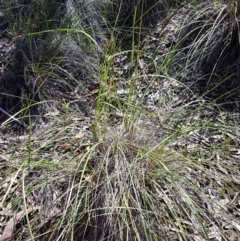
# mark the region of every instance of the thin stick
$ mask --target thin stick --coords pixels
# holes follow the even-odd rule
[[[16,122],[21,125],[25,127],[26,127],[26,124],[22,122],[18,119],[11,115],[3,109],[0,107],[0,112],[1,112],[8,116],[8,117]]]

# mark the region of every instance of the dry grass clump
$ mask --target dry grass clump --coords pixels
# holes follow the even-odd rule
[[[199,4],[191,10],[189,15],[183,28],[182,37],[180,44],[184,53],[187,53],[187,55],[184,68],[193,70],[197,76],[200,70],[200,77],[196,84],[201,93],[212,97],[218,101],[222,101],[229,96],[236,95],[239,84],[239,75],[238,73],[240,57],[240,43],[239,39],[240,33],[239,25],[240,3],[239,1],[223,1],[221,2],[213,1]]]
[[[86,94],[89,88],[93,88],[99,83],[100,59],[104,47],[103,34],[100,25],[102,25],[96,3],[91,1],[80,1],[73,3],[62,1],[55,1],[50,3],[49,1],[19,1],[15,4],[5,3],[6,13],[12,32],[14,36],[15,48],[12,52],[12,63],[5,67],[5,71],[0,81],[1,107],[11,115],[17,114],[18,117],[25,117],[26,122],[29,117],[38,116],[42,111],[46,102],[57,100],[61,100],[61,96],[70,97],[70,93],[76,90],[77,86],[82,85],[81,91]]]
[[[136,0],[132,1],[126,0],[121,0],[119,1],[113,0],[107,10],[103,11],[110,23],[111,27],[118,38],[131,39],[134,35],[138,35],[143,36],[156,26],[160,22],[166,18],[169,11],[169,7],[176,1],[156,0],[142,0],[138,1]]]
[[[222,123],[218,126],[205,121],[188,126],[182,125],[175,129],[170,121],[165,123],[169,126],[163,131],[156,129],[157,123],[149,122],[147,115],[144,120],[133,118],[135,122],[127,115],[129,125],[105,126],[100,126],[94,143],[86,142],[83,126],[79,126],[79,122],[68,118],[59,125],[55,119],[54,126],[43,131],[43,135],[31,136],[29,141],[18,146],[17,152],[5,157],[9,161],[0,169],[2,179],[0,192],[3,215],[2,239],[6,235],[11,219],[14,226],[7,236],[16,240],[30,239],[35,240],[84,240],[88,241],[143,240],[210,240],[216,237],[220,240],[228,240],[230,231],[232,237],[238,237],[238,225],[232,214],[226,211],[230,208],[233,212],[237,212],[238,185],[237,180],[238,166],[235,158],[228,158],[227,154],[237,141],[234,135],[235,128],[226,126]],[[219,142],[211,146],[204,146],[195,139],[198,132],[209,134],[218,134],[220,138]],[[222,172],[228,172],[228,177]],[[224,166],[220,164],[223,160]],[[206,123],[208,128],[206,133]]]
[[[105,3],[99,4],[99,1],[79,0],[74,2],[61,0],[52,2],[46,1],[28,1],[20,0],[15,3],[9,2],[5,3],[6,11],[6,15],[15,38],[15,47],[11,64],[5,68],[5,72],[0,84],[2,108],[12,115],[17,114],[18,118],[28,116],[25,121],[31,116],[37,116],[42,113],[37,103],[41,102],[44,108],[43,102],[51,100],[59,100],[61,96],[67,96],[76,90],[77,86],[81,86],[82,94],[86,95],[89,90],[97,87],[99,83],[100,77],[101,60],[103,57],[103,53],[106,48],[106,37],[109,33],[106,27],[111,20],[111,14],[116,22],[113,27],[121,26],[130,32],[130,39],[135,32],[134,28],[149,28],[157,24],[159,17],[164,18],[167,12],[167,4],[163,1],[129,1]],[[112,9],[112,13],[106,15],[102,13],[102,8]]]
[[[228,183],[224,177],[212,175],[211,170],[216,163],[211,156],[213,151],[200,145],[196,148],[186,150],[182,149],[176,151],[172,142],[180,142],[193,132],[203,131],[201,127],[193,126],[175,130],[172,134],[159,140],[157,130],[153,130],[152,126],[137,120],[128,131],[124,129],[123,125],[116,128],[110,127],[106,129],[102,125],[103,135],[98,135],[99,141],[96,150],[98,154],[94,159],[92,171],[87,172],[88,188],[83,194],[89,193],[83,202],[82,194],[78,196],[81,201],[76,201],[79,205],[79,210],[75,222],[77,239],[94,240],[170,240],[176,238],[187,240],[193,240],[199,238],[207,240],[211,237],[212,233],[223,240],[228,240],[218,220],[220,219],[232,226],[230,216],[218,206],[218,199],[221,194],[221,186],[217,182]],[[208,191],[206,182],[214,189],[214,198],[210,197]],[[230,170],[233,163],[229,162],[229,166]],[[198,154],[203,151],[204,155]]]
[[[0,153],[0,183],[1,233],[0,240],[62,240],[107,241],[204,240],[222,240],[237,239],[240,231],[238,222],[239,212],[239,150],[239,127],[230,121],[217,105],[189,95],[189,102],[184,100],[183,90],[187,85],[180,85],[172,77],[161,74],[168,68],[168,61],[162,61],[162,66],[154,66],[156,73],[145,72],[143,57],[146,52],[137,52],[132,44],[130,67],[134,66],[134,70],[126,77],[122,77],[120,68],[125,68],[120,59],[126,59],[130,56],[120,54],[109,48],[106,55],[102,55],[104,47],[102,40],[105,35],[102,24],[102,18],[97,5],[98,1],[84,0],[80,1],[57,1],[62,17],[55,15],[58,20],[49,28],[47,16],[45,20],[37,15],[30,15],[29,31],[18,29],[15,36],[17,42],[12,66],[1,80],[1,94],[3,107],[13,114],[17,111],[25,110],[31,115],[40,113],[41,108],[34,112],[28,111],[43,100],[58,101],[56,109],[48,113],[49,122],[40,124],[40,129],[17,138],[5,134],[0,149],[4,154]],[[182,37],[180,45],[187,54],[184,67],[192,68],[199,65],[198,71],[203,71],[208,78],[207,87],[216,74],[220,75],[223,62],[231,59],[226,51],[231,49],[231,35],[237,24],[230,28],[230,4],[218,4],[207,5],[203,3],[194,9],[189,16],[191,20],[185,27],[186,38]],[[153,16],[161,13],[163,1],[135,1],[131,2],[123,0],[121,4],[127,11],[121,12],[120,5],[111,5],[120,16],[118,25],[129,26],[133,35],[135,31],[132,27],[149,27],[157,23]],[[79,101],[83,96],[87,97],[89,93],[98,94],[94,111],[90,110],[90,117],[82,115],[71,104]],[[50,4],[44,0],[35,5],[37,12],[45,11],[44,3]],[[154,104],[152,113],[147,109],[144,100],[150,98]],[[20,11],[17,17],[22,25],[27,16]],[[170,51],[168,57],[171,64],[176,56]],[[24,8],[31,5],[34,1],[22,1]],[[233,56],[232,68],[239,58]],[[85,106],[89,108],[90,102],[85,100]],[[34,21],[41,20],[39,27]],[[221,48],[218,41],[226,44]],[[6,136],[11,140],[5,144]],[[105,57],[101,64],[101,56]]]
[[[146,1],[147,0],[135,1],[122,0],[120,1],[113,1],[113,11],[114,13],[118,13],[117,18],[114,20],[116,21],[118,26],[127,26],[129,27],[140,26],[141,23],[144,27],[151,27],[151,25],[155,25],[159,20],[158,18],[161,17],[161,13],[164,17],[165,13],[167,4],[165,1],[154,0]]]

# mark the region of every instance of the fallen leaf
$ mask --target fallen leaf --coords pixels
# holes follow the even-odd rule
[[[84,137],[84,133],[82,132],[80,132],[73,137],[77,139],[82,139]]]
[[[15,217],[11,218],[7,223],[4,229],[2,236],[0,237],[0,241],[10,241],[12,237],[14,228],[14,226],[22,220],[25,215],[27,215],[32,212],[38,210],[39,210],[42,208],[39,206],[31,208],[30,208],[26,210],[18,212]]]
[[[0,237],[0,241],[10,241],[12,237],[14,228],[24,217],[25,216],[32,212],[37,210],[39,211],[43,208],[40,206],[35,206],[37,207],[30,208],[26,210],[20,212],[16,214],[16,216],[10,219],[7,223],[4,229],[2,236]],[[47,213],[43,219],[45,221],[42,221],[38,227],[40,229],[41,227],[52,219],[60,216],[62,212],[58,209],[57,208],[53,208],[50,212]]]
[[[54,112],[49,112],[44,115],[45,117],[50,116],[54,117],[59,115],[60,112],[58,111],[52,111]]]
[[[194,240],[195,241],[204,241],[206,240],[201,237],[202,236],[195,235],[193,236]]]
[[[7,155],[1,154],[0,157],[1,158],[5,161],[9,162],[7,161],[9,161],[11,156],[8,154]]]
[[[220,200],[217,202],[220,207],[221,207],[226,211],[227,211],[227,207],[226,207],[228,203],[229,205],[229,199],[223,199],[221,200]]]
[[[91,94],[95,94],[99,92],[99,89],[97,88],[90,91]]]
[[[233,221],[232,222],[233,226],[240,232],[240,225]]]

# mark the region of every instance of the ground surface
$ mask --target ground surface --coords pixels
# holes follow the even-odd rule
[[[239,241],[240,223],[240,139],[239,120],[239,114],[236,110],[236,102],[233,112],[222,109],[212,103],[208,98],[200,97],[194,88],[186,88],[186,82],[195,83],[191,75],[183,84],[180,72],[176,74],[174,66],[163,74],[163,70],[158,69],[174,43],[179,30],[184,19],[184,11],[179,15],[175,16],[164,28],[160,26],[143,41],[144,53],[137,60],[137,68],[130,60],[131,52],[116,53],[112,70],[117,85],[117,91],[112,94],[117,94],[123,103],[127,102],[128,88],[135,76],[141,76],[136,79],[137,87],[132,96],[134,103],[152,115],[143,114],[140,121],[145,129],[151,130],[152,138],[156,141],[170,135],[178,129],[184,130],[200,122],[204,126],[170,141],[168,148],[175,150],[183,150],[182,154],[187,156],[193,149],[197,152],[205,151],[206,159],[212,160],[212,165],[208,162],[201,164],[204,170],[203,175],[192,166],[183,169],[181,175],[192,181],[212,200],[220,206],[211,206],[189,188],[187,183],[183,184],[195,202],[202,206],[205,213],[209,212],[209,216],[216,215],[206,220],[207,231],[211,240],[223,240],[213,220],[217,221],[230,241]],[[69,178],[65,176],[64,171],[71,174],[71,162],[74,169],[73,156],[82,154],[92,146],[94,139],[91,133],[91,127],[93,123],[94,111],[94,105],[99,88],[95,86],[87,94],[69,99],[70,105],[65,114],[54,108],[45,113],[45,118],[42,122],[38,123],[29,141],[29,130],[20,126],[12,120],[10,124],[2,123],[0,133],[0,197],[16,199],[21,190],[22,180],[14,178],[9,180],[3,178],[15,162],[16,170],[11,172],[16,175],[22,159],[26,158],[26,151],[29,147],[36,153],[40,151],[39,160],[43,159],[57,163],[63,167],[61,171],[62,178],[60,182],[52,184],[50,193],[48,190],[48,202],[52,202],[64,192]],[[5,70],[11,63],[11,52],[15,46],[11,34],[2,20],[0,24],[0,74],[3,75]],[[12,208],[0,202],[0,234],[4,230],[7,222],[13,215]],[[183,217],[182,222],[188,227],[190,240],[199,241],[204,240],[197,229],[195,221],[189,222],[189,217]],[[35,171],[24,173],[28,183],[35,183],[47,169],[38,167]],[[41,198],[44,188],[35,189],[35,197],[27,197],[28,203],[34,203],[35,208],[44,202]],[[181,240],[180,231],[177,226],[169,226],[169,240]],[[63,211],[60,204],[63,200],[60,200],[54,214],[48,216],[49,220],[59,216]],[[113,122],[117,124],[122,115],[116,110],[113,114]],[[173,197],[172,200],[164,200],[166,208],[170,204],[178,206]],[[63,126],[61,133],[54,133],[53,126]],[[222,125],[222,129],[213,129],[214,125]],[[222,149],[224,141],[230,148]],[[168,123],[174,119],[174,123],[170,128]],[[31,146],[28,142],[35,140],[35,144]],[[213,183],[220,184],[216,189]],[[142,95],[147,89],[149,94]],[[232,140],[231,135],[238,136]],[[198,154],[196,153],[196,162],[198,162]],[[230,128],[226,133],[225,126]],[[64,126],[68,126],[66,130]]]

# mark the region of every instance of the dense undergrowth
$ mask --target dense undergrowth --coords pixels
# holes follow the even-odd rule
[[[238,240],[240,232],[239,157],[239,35],[239,1],[159,1],[155,0],[147,1],[102,1],[98,0],[56,1],[1,1],[0,5],[4,10],[4,19],[9,27],[1,31],[12,40],[14,46],[10,61],[2,62],[0,85],[0,107],[6,112],[1,114],[0,181],[0,240],[86,240],[90,241],[109,240],[195,240]]]

